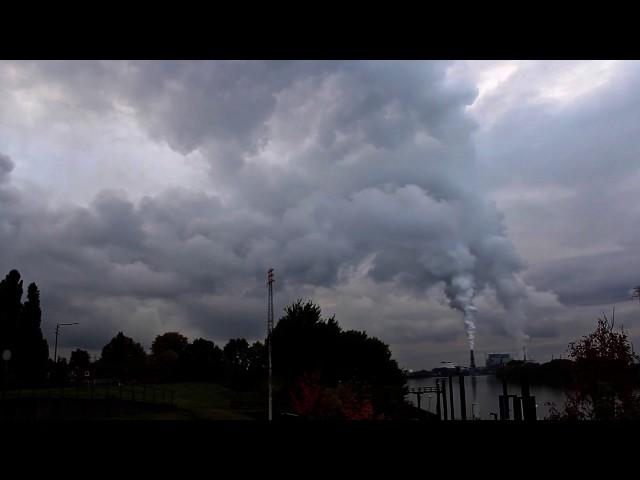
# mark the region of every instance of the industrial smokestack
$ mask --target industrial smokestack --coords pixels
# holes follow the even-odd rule
[[[472,373],[475,373],[476,366],[475,361],[474,355],[474,351],[472,348],[470,351],[470,369]]]

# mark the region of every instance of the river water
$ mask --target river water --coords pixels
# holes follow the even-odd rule
[[[499,397],[502,393],[502,381],[492,375],[464,376],[467,418],[471,420],[472,414],[478,419],[493,419],[492,412],[499,416]],[[549,415],[551,406],[547,403],[554,403],[558,409],[562,408],[566,399],[566,392],[562,389],[538,385],[530,385],[531,395],[535,396],[537,407],[537,419],[543,419]],[[460,408],[459,381],[458,377],[453,377],[454,408],[455,418],[460,419]],[[436,413],[436,398],[435,394],[423,394],[421,400],[421,408]],[[431,386],[435,386],[435,378],[425,378],[423,379],[407,379],[408,388]],[[508,384],[508,394],[521,394],[520,384]],[[409,394],[408,399],[417,406],[416,394]],[[449,387],[447,384],[447,407],[450,411]],[[513,420],[513,410],[512,403],[510,400],[510,413]]]

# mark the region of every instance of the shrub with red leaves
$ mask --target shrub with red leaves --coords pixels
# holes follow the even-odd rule
[[[295,414],[306,418],[319,419],[364,420],[383,419],[383,415],[375,413],[372,402],[364,393],[358,392],[354,385],[342,384],[335,388],[325,386],[320,383],[320,377],[318,373],[303,375],[298,382],[296,388],[291,393],[291,403]]]
[[[568,395],[568,399],[562,412],[554,411],[552,419],[585,420],[615,420],[640,418],[639,400],[634,391],[634,361],[638,359],[623,328],[618,332],[614,331],[614,321],[610,323],[604,314],[598,321],[595,331],[576,342],[571,342],[568,349],[569,355],[574,361],[574,370],[573,387]]]

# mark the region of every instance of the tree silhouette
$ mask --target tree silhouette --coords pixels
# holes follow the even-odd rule
[[[272,335],[273,355],[273,367],[279,379],[287,383],[296,382],[305,374],[310,374],[316,372],[320,375],[319,381],[323,383],[337,383],[338,358],[338,339],[342,331],[340,327],[333,317],[326,319],[321,318],[321,308],[310,301],[304,303],[299,300],[285,308],[285,315],[277,322]]]
[[[31,283],[28,288],[26,301],[22,305],[23,283],[20,274],[17,270],[11,270],[7,276],[0,283],[0,351],[10,350],[12,354],[11,366],[13,373],[19,382],[23,384],[32,384],[44,381],[46,374],[49,351],[47,342],[43,337],[41,329],[41,322],[40,293],[35,283]]]
[[[20,313],[22,306],[21,301],[23,293],[23,283],[20,274],[17,270],[11,270],[6,276],[4,280],[0,281],[0,350],[8,349],[13,351],[15,348],[19,318]]]
[[[596,330],[578,341],[569,343],[569,355],[574,361],[574,383],[563,412],[555,412],[554,418],[581,420],[587,419],[598,420],[612,420],[630,418],[639,418],[640,411],[638,399],[634,391],[634,361],[638,359],[623,328],[618,333],[614,329],[614,318],[610,323],[605,314],[598,319]]]
[[[143,347],[132,339],[119,332],[108,344],[103,347],[100,361],[100,365],[105,372],[107,374],[124,380],[138,378],[143,374],[146,358],[146,354]]]
[[[202,338],[198,338],[191,343],[187,345],[184,351],[181,364],[181,377],[187,380],[196,381],[221,381],[223,373],[223,354],[222,349],[216,346],[214,342]]]
[[[64,384],[68,379],[69,369],[69,365],[66,358],[58,357],[57,362],[52,361],[54,360],[49,360],[49,369],[52,375],[52,378],[56,384]]]
[[[73,377],[75,377],[76,381],[82,381],[84,377],[84,373],[90,369],[91,365],[91,361],[89,353],[86,351],[81,349],[77,349],[73,351],[72,350],[71,354],[68,367]]]
[[[257,341],[252,344],[248,350],[247,355],[248,364],[247,373],[249,381],[255,383],[263,379],[266,380],[267,362],[267,353],[265,345],[261,342]]]
[[[41,329],[40,293],[35,283],[31,283],[28,287],[27,294],[27,299],[23,305],[17,330],[16,359],[16,367],[19,377],[23,383],[41,383],[45,378],[49,353],[48,343],[43,337]]]
[[[186,337],[177,332],[168,332],[157,336],[152,343],[152,356],[150,359],[153,372],[158,380],[165,381],[176,381],[180,379],[180,364],[183,359],[183,355],[189,343]]]
[[[246,339],[242,338],[237,338],[229,340],[223,348],[223,355],[225,367],[225,380],[227,384],[233,388],[244,389],[247,387],[250,355],[249,351],[250,347]]]
[[[85,350],[77,349],[72,351],[70,356],[69,367],[72,369],[76,369],[81,372],[88,369],[91,363],[89,353]]]
[[[168,332],[157,336],[152,343],[151,350],[155,356],[167,351],[173,351],[177,356],[181,355],[189,343],[186,337],[177,332]]]
[[[391,356],[390,348],[377,338],[371,338],[364,332],[342,330],[333,316],[323,320],[320,307],[311,301],[305,302],[299,300],[285,308],[285,314],[278,322],[272,334],[274,376],[279,387],[278,401],[282,409],[299,410],[301,405],[306,405],[305,410],[316,395],[319,387],[323,393],[316,415],[321,411],[326,415],[344,418],[378,418],[382,415],[391,417],[405,406],[406,385],[403,373]],[[304,397],[310,395],[311,399]]]
[[[242,371],[247,371],[249,364],[249,345],[246,339],[242,338],[237,338],[235,339],[230,339],[227,344],[223,348],[223,354],[226,361],[230,364]]]

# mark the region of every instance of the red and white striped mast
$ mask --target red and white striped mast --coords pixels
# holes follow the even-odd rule
[[[267,283],[268,287],[268,301],[267,324],[267,338],[268,360],[268,418],[271,422],[273,418],[272,389],[272,354],[271,339],[274,325],[273,314],[273,287],[274,277],[273,268],[268,269],[268,279]]]

